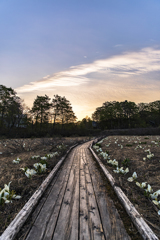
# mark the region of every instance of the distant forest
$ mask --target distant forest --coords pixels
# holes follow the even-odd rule
[[[96,135],[100,133],[101,131],[111,129],[119,129],[142,128],[154,128],[160,126],[160,102],[159,100],[149,103],[141,103],[137,104],[127,100],[122,102],[114,101],[110,102],[106,101],[101,107],[96,108],[95,112],[92,114],[92,118],[86,117],[79,122],[73,111],[71,103],[64,96],[54,95],[52,99],[47,96],[37,96],[33,103],[31,110],[25,105],[23,101],[12,88],[8,88],[4,85],[0,85],[0,136],[15,137],[42,137],[65,136],[73,136]]]

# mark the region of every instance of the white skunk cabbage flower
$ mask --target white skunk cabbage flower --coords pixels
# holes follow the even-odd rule
[[[151,154],[151,153],[147,155],[147,158],[151,159],[154,155],[155,154]]]
[[[43,160],[47,160],[47,157],[42,157],[39,159]]]
[[[137,173],[135,171],[132,175],[132,177],[130,177],[127,179],[129,182],[133,182],[137,177]]]
[[[40,172],[45,172],[46,170],[46,164],[36,163],[33,165],[37,170],[37,172],[42,173]]]
[[[3,188],[0,192],[0,203],[1,205],[4,201],[4,203],[8,203],[12,202],[11,198],[16,199],[20,199],[21,197],[21,196],[14,194],[12,197],[12,192],[14,191],[10,191],[10,186],[11,182],[9,182],[8,186],[6,183],[4,186],[4,190]]]
[[[32,155],[31,159],[35,159],[40,158],[40,155],[35,156],[37,155],[33,156]]]
[[[150,196],[152,199],[156,199],[157,201],[157,198],[160,194],[160,190],[158,190],[152,194],[150,194]]]
[[[127,168],[124,170],[122,166],[121,168],[117,167],[116,170],[112,170],[116,173],[120,173],[125,174],[129,172],[129,169]]]
[[[146,183],[148,182],[141,182],[143,183],[136,182],[136,185],[141,188],[145,188],[146,187]]]
[[[153,192],[153,190],[151,186],[150,185],[149,183],[147,189],[144,190],[148,193],[149,191],[149,193]]]
[[[4,191],[5,191],[9,192],[10,190],[10,186],[11,182],[9,182],[8,186],[6,183],[4,186]]]
[[[18,157],[17,159],[12,161],[14,163],[18,164],[19,163],[21,159]]]
[[[15,195],[15,194],[11,197],[14,199],[20,199],[22,197],[19,195]]]
[[[158,205],[156,206],[160,205],[160,201],[155,200],[151,201],[156,205]]]
[[[29,168],[25,171],[25,175],[29,178],[30,178],[37,173],[34,169],[29,169]]]

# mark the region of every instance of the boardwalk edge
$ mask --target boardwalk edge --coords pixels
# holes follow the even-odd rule
[[[0,240],[13,240],[16,236],[21,228],[24,224],[34,208],[50,183],[53,178],[66,158],[73,148],[77,146],[78,144],[78,143],[69,148],[69,149],[66,153],[59,161],[39,187],[34,193],[31,197],[27,202],[16,216],[3,233],[0,237]]]
[[[137,229],[143,238],[143,239],[148,240],[158,240],[157,236],[155,234],[152,230],[147,224],[139,213],[134,206],[127,197],[124,193],[120,187],[116,186],[115,181],[113,177],[109,172],[93,150],[92,148],[93,144],[97,142],[98,141],[94,140],[89,148],[89,149],[96,160],[104,173],[106,177],[109,181],[115,192],[118,198],[122,204],[126,211],[129,216]]]

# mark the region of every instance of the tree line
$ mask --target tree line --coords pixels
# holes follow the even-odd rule
[[[160,126],[160,100],[148,103],[137,103],[125,100],[121,102],[116,101],[104,102],[102,106],[97,108],[92,115],[92,119],[88,117],[83,118],[81,121],[77,121],[77,118],[72,108],[70,101],[64,96],[54,95],[52,99],[48,95],[41,96],[37,96],[33,103],[33,105],[31,109],[25,105],[23,100],[18,96],[14,89],[1,85],[0,86],[0,135],[6,135],[12,137],[30,137],[34,136],[35,137],[59,135],[66,136],[77,135],[81,136],[86,135],[97,135],[101,130],[108,129],[142,128],[151,127],[156,127]]]
[[[118,129],[133,128],[156,127],[160,126],[160,101],[158,100],[153,102],[147,103],[140,103],[136,104],[135,102],[125,100],[125,101],[120,102],[116,101],[104,102],[102,106],[97,108],[96,109],[94,113],[92,115],[92,119],[97,122],[99,123],[99,127],[102,129]]]
[[[44,136],[61,135],[65,136],[74,135],[83,135],[90,134],[90,131],[86,131],[86,129],[94,130],[92,127],[92,123],[91,119],[87,117],[82,120],[77,122],[77,118],[72,108],[72,106],[69,100],[67,100],[65,96],[54,95],[52,99],[45,94],[45,96],[37,96],[33,103],[31,110],[25,105],[23,100],[18,96],[14,89],[7,87],[3,85],[0,85],[0,135],[4,135],[17,136],[24,134],[25,137],[37,136],[35,137]]]

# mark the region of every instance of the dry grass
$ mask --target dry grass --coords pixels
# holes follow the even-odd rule
[[[108,164],[106,160],[99,156],[109,171],[114,177],[116,181],[121,187],[130,200],[135,206],[139,213],[143,215],[149,225],[160,238],[160,218],[157,213],[158,210],[152,202],[149,197],[145,196],[144,190],[138,187],[135,183],[137,181],[141,183],[146,182],[152,186],[154,192],[160,189],[160,136],[110,136],[102,142],[101,145],[102,150],[109,152],[110,159],[115,159],[119,162],[119,167],[123,165],[125,158],[129,159],[128,163],[129,171],[126,175],[113,172],[114,167]],[[138,177],[135,182],[131,182],[127,181],[128,177],[132,177],[133,172],[137,173]],[[146,158],[146,162],[142,159],[147,156],[147,152],[144,151],[148,149],[155,155],[150,159]],[[139,144],[142,148],[136,148]],[[107,145],[110,143],[109,147]],[[120,147],[123,145],[123,148]],[[160,201],[160,195],[159,198]]]
[[[12,203],[0,205],[0,234],[1,234],[28,200],[35,191],[40,185],[67,150],[71,146],[76,143],[85,141],[90,139],[87,137],[77,137],[73,138],[59,138],[25,139],[10,139],[0,140],[0,152],[3,154],[0,154],[0,188],[4,188],[4,184],[7,184],[11,181],[10,189],[15,191],[17,195],[23,196],[18,200],[13,200]],[[52,152],[55,152],[58,151],[60,155],[47,160],[48,164],[46,172],[42,174],[38,174],[34,175],[31,179],[27,178],[23,171],[20,168],[28,167],[34,169],[33,164],[40,161],[35,159],[30,158],[35,155],[39,155],[42,157]],[[21,160],[19,164],[14,164],[12,161],[17,158],[18,156]],[[68,146],[62,148],[61,150],[57,147],[63,143],[63,144]]]

